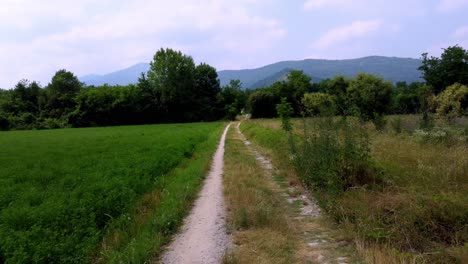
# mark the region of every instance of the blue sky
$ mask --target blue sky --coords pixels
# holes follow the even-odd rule
[[[139,62],[149,62],[160,47],[172,47],[192,56],[196,63],[206,62],[220,69],[253,68],[281,60],[296,60],[309,58],[342,59],[376,55],[419,58],[423,51],[438,56],[442,49],[455,44],[468,48],[468,0],[289,0],[117,0],[0,0],[0,88],[12,88],[21,78],[38,81],[45,86],[57,70],[64,68],[80,76],[93,73],[102,74],[125,68]]]

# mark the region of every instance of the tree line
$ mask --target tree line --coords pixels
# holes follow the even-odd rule
[[[213,121],[223,119],[233,119],[243,111],[251,114],[253,118],[268,118],[277,116],[276,106],[284,98],[292,106],[292,116],[313,115],[353,115],[378,123],[384,114],[409,114],[433,112],[451,117],[466,115],[468,100],[468,51],[458,46],[446,48],[440,58],[428,57],[427,53],[422,54],[422,64],[420,68],[425,82],[410,83],[400,82],[394,84],[377,76],[362,73],[352,78],[337,76],[332,79],[315,82],[301,71],[291,71],[285,80],[257,90],[242,89],[242,83],[238,80],[231,80],[228,85],[221,87],[216,69],[208,64],[202,63],[196,65],[191,57],[169,48],[157,50],[151,62],[149,72],[141,74],[137,84],[119,85],[85,86],[73,73],[66,70],[57,71],[48,85],[43,88],[35,81],[20,80],[12,90],[0,90],[0,129],[36,129],[161,123]]]
[[[383,116],[387,114],[416,114],[421,113],[425,115],[435,113],[442,117],[452,118],[467,115],[468,99],[468,51],[458,46],[446,48],[440,58],[434,57],[428,57],[427,53],[422,54],[422,63],[419,69],[425,82],[414,82],[409,84],[405,82],[392,83],[374,75],[361,73],[353,78],[348,78],[340,75],[315,83],[301,71],[291,71],[285,81],[277,82],[267,87],[253,91],[248,96],[247,107],[253,118],[268,118],[277,116],[277,106],[284,97],[292,109],[291,116],[311,116],[328,115],[357,116],[366,121],[372,121],[378,126],[383,125]]]
[[[196,65],[191,57],[170,49],[160,49],[154,56],[147,73],[142,73],[137,84],[119,85],[86,86],[71,72],[64,70],[57,71],[47,86],[41,87],[38,83],[25,80],[20,80],[12,90],[0,90],[0,129],[39,129],[73,127],[104,126],[160,123],[213,121],[225,118],[232,119],[239,113],[244,106],[244,94],[241,89],[241,81],[234,80],[222,88],[215,68],[205,63]]]

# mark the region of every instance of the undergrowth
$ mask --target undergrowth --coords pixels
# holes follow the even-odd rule
[[[249,139],[264,147],[269,148],[281,159],[296,164],[296,169],[306,185],[311,189],[319,202],[329,215],[344,226],[351,228],[363,252],[386,259],[388,263],[465,263],[468,259],[468,151],[466,143],[459,140],[441,144],[431,140],[422,143],[413,133],[418,127],[417,118],[409,117],[401,117],[401,134],[392,129],[376,130],[373,125],[363,124],[349,120],[345,126],[336,119],[306,119],[306,131],[294,130],[297,142],[302,142],[297,149],[303,150],[292,157],[287,149],[288,143],[286,132],[282,131],[278,120],[261,120],[244,123],[241,127]],[[295,126],[301,126],[304,121],[295,120]]]

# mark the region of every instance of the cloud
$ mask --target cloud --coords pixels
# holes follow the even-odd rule
[[[456,29],[452,34],[453,38],[459,39],[463,39],[462,38],[468,39],[468,24],[467,26],[463,26]]]
[[[437,10],[441,12],[449,12],[455,10],[456,10],[467,5],[468,5],[468,0],[441,0],[437,6]]]
[[[381,20],[369,20],[365,21],[355,21],[348,25],[332,29],[326,33],[321,37],[312,45],[314,48],[318,48],[322,49],[337,45],[337,44],[348,41],[352,39],[364,36],[374,32],[378,30],[382,27],[383,23]]]
[[[312,10],[319,9],[327,7],[332,7],[344,5],[345,5],[351,2],[350,1],[344,0],[306,0],[304,4],[304,9],[307,10]]]
[[[152,0],[125,0],[121,1],[107,0],[97,1],[91,0],[75,1],[49,0],[42,1],[26,0],[3,0],[0,4],[0,56],[4,63],[0,63],[0,87],[5,88],[9,87],[22,78],[40,80],[45,85],[57,69],[65,68],[79,75],[94,73],[103,73],[129,66],[134,63],[149,61],[156,50],[162,47],[169,47],[178,49],[202,60],[207,61],[201,54],[216,54],[218,58],[222,53],[227,57],[234,58],[245,57],[255,53],[267,51],[288,33],[280,21],[258,14],[270,0],[174,0],[168,1]],[[208,61],[211,65],[224,67],[221,65]],[[3,41],[1,35],[9,37]]]

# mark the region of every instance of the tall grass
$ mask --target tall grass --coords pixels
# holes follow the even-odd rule
[[[199,146],[209,141],[203,151],[214,152],[216,137],[220,131],[221,123],[206,123],[204,124],[168,125],[53,130],[45,131],[17,131],[0,133],[0,163],[2,167],[0,171],[0,261],[20,263],[28,262],[47,263],[82,263],[91,262],[102,238],[113,229],[128,225],[139,215],[137,210],[145,200],[158,200],[166,196],[166,192],[173,192],[182,187],[182,193],[186,196],[193,195],[209,159],[184,172],[182,176],[167,177],[175,174],[171,171],[183,161],[198,155]],[[172,232],[176,227],[190,201],[174,195],[164,203],[154,203],[164,217],[153,223],[163,234]],[[195,174],[195,183],[190,181],[189,176],[191,172]],[[148,233],[144,236],[153,237],[158,241],[157,235]],[[125,251],[130,242],[117,249]],[[135,233],[143,234],[143,227]],[[211,154],[203,154],[204,159]],[[141,243],[137,238],[133,243]],[[124,234],[116,232],[118,237]]]
[[[431,140],[422,143],[414,133],[418,127],[419,117],[409,116],[402,116],[400,125],[401,133],[396,133],[391,124],[393,117],[389,118],[391,125],[381,131],[376,131],[373,125],[365,124],[361,132],[357,129],[350,130],[354,133],[364,133],[368,135],[370,141],[365,166],[372,169],[373,180],[364,184],[353,184],[338,195],[334,188],[328,188],[326,180],[337,181],[328,172],[329,168],[322,169],[320,162],[336,161],[346,146],[331,140],[341,130],[330,131],[327,127],[331,124],[321,124],[319,119],[309,119],[307,125],[309,132],[296,131],[298,137],[304,138],[305,145],[312,144],[306,141],[310,134],[328,130],[332,135],[327,135],[323,138],[314,138],[315,143],[310,147],[316,149],[298,160],[311,168],[299,174],[306,175],[319,174],[310,170],[318,168],[323,174],[311,178],[312,184],[306,184],[314,189],[317,199],[333,218],[344,225],[352,228],[363,252],[370,253],[364,248],[371,249],[373,255],[392,263],[461,263],[467,260],[468,252],[468,184],[468,148],[462,137],[447,144]],[[249,137],[259,144],[272,149],[275,154],[285,160],[289,160],[284,149],[286,137],[280,135],[280,122],[276,120],[263,120],[246,123],[243,130]],[[448,130],[458,130],[467,123],[462,120],[455,126],[436,122],[436,125]],[[276,143],[266,143],[264,139],[276,136]],[[347,135],[337,136],[339,142],[343,142]],[[367,174],[358,171],[354,174],[360,177]],[[338,172],[343,177],[347,174],[335,169],[332,173]],[[296,121],[296,127],[301,121]]]
[[[235,247],[225,258],[223,263],[294,263],[294,255],[295,243],[290,226],[284,213],[285,209],[267,176],[265,171],[259,165],[252,152],[248,152],[240,136],[231,128],[226,141],[224,184],[224,189],[228,210],[228,227],[233,236]]]

